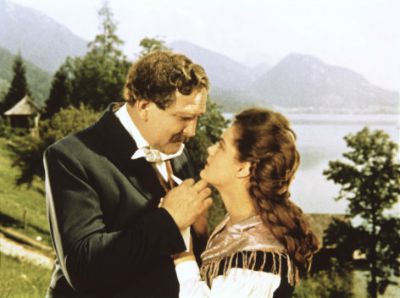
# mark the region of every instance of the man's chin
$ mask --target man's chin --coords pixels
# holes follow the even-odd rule
[[[171,155],[177,153],[180,149],[183,143],[182,142],[179,142],[175,143],[170,143],[159,151],[163,152],[165,154]]]

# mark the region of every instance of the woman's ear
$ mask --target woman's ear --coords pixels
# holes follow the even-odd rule
[[[238,170],[236,176],[238,178],[245,178],[249,176],[250,176],[250,172],[251,164],[250,162],[241,162],[239,165]]]

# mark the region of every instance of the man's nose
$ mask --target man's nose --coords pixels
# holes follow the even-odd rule
[[[191,120],[187,125],[184,131],[185,135],[190,138],[190,137],[194,137],[196,133],[197,119],[193,119],[195,120]]]

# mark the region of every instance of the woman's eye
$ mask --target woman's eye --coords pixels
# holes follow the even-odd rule
[[[186,121],[190,121],[194,118],[190,117],[181,117],[181,120]]]

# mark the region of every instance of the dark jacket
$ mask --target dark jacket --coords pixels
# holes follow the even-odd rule
[[[165,209],[156,207],[165,193],[158,181],[154,169],[142,158],[131,161],[131,157],[137,148],[132,138],[123,127],[110,108],[98,122],[87,129],[67,137],[49,147],[46,151],[44,157],[46,172],[46,195],[52,240],[57,254],[57,261],[48,293],[50,297],[82,296],[93,297],[141,297],[178,296],[179,288],[173,262],[170,256],[185,250],[184,242],[173,219]],[[187,152],[181,155],[173,160],[174,173],[182,179],[194,177]],[[194,238],[195,253],[199,254],[205,242]]]

